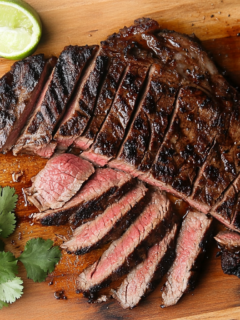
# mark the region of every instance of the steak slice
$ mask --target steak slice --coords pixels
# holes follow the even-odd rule
[[[222,231],[218,233],[214,238],[217,242],[221,249],[225,250],[234,251],[240,251],[240,236],[238,233],[230,231]]]
[[[167,307],[176,304],[185,292],[194,289],[196,280],[199,273],[199,268],[202,261],[207,243],[209,239],[210,231],[209,233],[212,220],[202,213],[190,211],[183,222],[177,242],[176,253],[176,258],[169,272],[169,274],[162,296],[164,305]]]
[[[120,150],[117,158],[109,163],[109,166],[121,169],[130,173],[135,176],[137,176],[149,170],[154,162],[157,152],[160,147],[169,123],[170,117],[173,111],[176,96],[179,83],[179,76],[170,70],[166,70],[157,64],[153,64],[150,70],[145,92],[139,105],[138,110]]]
[[[175,257],[175,241],[177,234],[177,225],[175,224],[172,230],[167,233],[163,239],[163,240],[157,243],[152,247],[149,250],[147,254],[147,258],[140,264],[130,272],[117,291],[112,290],[113,296],[120,304],[124,309],[136,307],[135,306],[139,303],[141,299],[154,290],[156,286],[160,281],[161,279],[171,266]]]
[[[107,71],[108,66],[109,62],[109,58],[104,54],[101,47],[93,60],[87,71],[84,75],[76,94],[67,111],[61,123],[57,132],[54,137],[58,144],[58,148],[63,150],[70,146],[84,131],[89,121],[93,114],[98,94],[104,77]]]
[[[138,184],[118,201],[109,206],[104,212],[93,220],[82,225],[75,230],[71,239],[60,246],[64,249],[69,253],[84,254],[96,248],[97,248],[111,240],[117,240],[139,214],[146,201],[146,196],[147,188],[141,183]]]
[[[218,127],[219,109],[211,97],[201,90],[195,87],[188,86],[180,89],[176,107],[170,127],[160,148],[157,156],[151,170],[150,180],[153,178],[162,189],[184,198],[191,195],[193,187],[199,168],[203,165],[214,142]]]
[[[79,193],[68,202],[60,209],[50,210],[44,212],[33,217],[44,225],[60,225],[66,223],[71,215],[70,221],[74,227],[81,223],[86,219],[93,218],[104,211],[107,207],[107,206],[116,201],[126,192],[132,187],[133,183],[131,176],[123,172],[106,168],[108,169],[97,169],[94,175],[84,184]]]
[[[92,57],[97,47],[95,46],[87,47],[69,46],[64,49],[60,56],[50,78],[46,84],[37,105],[34,113],[17,142],[13,150],[14,156],[20,152],[25,153],[36,154],[40,156],[48,158],[52,156],[56,146],[56,142],[51,142],[53,135],[55,129],[64,114],[67,104],[74,90],[82,72],[85,66]]]
[[[27,199],[38,208],[40,212],[44,211],[50,208],[55,209],[60,208],[76,194],[81,187],[84,181],[85,181],[92,175],[95,170],[91,163],[76,156],[71,154],[64,154],[60,155],[57,155],[47,162],[46,166],[32,179],[33,183],[31,187],[23,190],[27,196]]]
[[[138,98],[148,71],[148,65],[140,64],[132,64],[127,67],[124,75],[115,97],[112,107],[102,127],[97,136],[95,141],[90,150],[82,153],[82,157],[87,159],[100,166],[104,166],[109,160],[117,156],[118,151],[125,134],[136,104]]]
[[[118,59],[112,59],[105,79],[102,86],[96,105],[93,116],[85,132],[78,138],[74,142],[74,146],[79,148],[82,150],[86,150],[91,146],[95,139],[111,107],[113,101],[115,97],[117,89],[121,80],[121,78],[125,69],[125,63]]]
[[[84,293],[85,296],[91,295],[98,291],[103,287],[109,284],[115,277],[128,272],[132,268],[136,265],[136,261],[146,254],[148,247],[154,244],[164,236],[166,229],[167,220],[169,220],[171,215],[170,204],[166,197],[158,191],[152,193],[150,201],[141,214],[119,239],[114,241],[111,245],[95,263],[84,270],[79,276],[77,280],[77,289]],[[134,261],[131,262],[131,258],[135,253]]]
[[[237,178],[235,180],[229,187],[223,195],[211,209],[210,213],[213,216],[224,224],[231,229],[240,232],[240,173]]]
[[[45,62],[44,55],[40,54],[26,58],[17,62],[12,66],[11,71],[4,75],[0,80],[0,152],[6,152],[10,150],[17,140],[25,123],[33,110],[34,110],[35,103],[38,98],[44,84],[56,62],[56,58],[52,58]]]
[[[232,109],[228,129],[226,135],[220,134],[214,147],[211,151],[205,163],[200,172],[199,177],[196,181],[191,199],[196,202],[205,204],[207,212],[213,206],[224,191],[237,176],[240,171],[240,129],[239,125],[240,119],[240,108],[239,99],[238,102]],[[228,98],[231,103],[230,97]],[[224,133],[223,128],[221,128]]]
[[[222,269],[225,274],[234,275],[238,276],[240,279],[240,235],[237,233],[229,231],[221,231],[223,232],[219,232],[215,238],[221,250],[222,250],[221,255],[221,263]]]

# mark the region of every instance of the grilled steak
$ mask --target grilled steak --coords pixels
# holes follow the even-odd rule
[[[229,228],[239,232],[240,230],[240,174],[233,183],[219,200],[212,208],[210,212],[212,216],[213,216],[219,220],[223,223]]]
[[[65,149],[71,145],[78,136],[82,134],[86,127],[90,119],[93,114],[96,102],[104,75],[106,74],[109,61],[108,57],[104,55],[100,47],[100,49],[89,67],[82,80],[75,96],[69,107],[67,112],[63,119],[57,132],[54,138],[58,143],[58,147],[61,149]]]
[[[108,249],[103,254],[100,259],[83,271],[79,276],[77,280],[77,288],[84,293],[85,296],[90,296],[108,284],[115,277],[127,272],[136,265],[136,261],[145,255],[148,247],[159,241],[166,231],[166,225],[171,215],[170,205],[165,196],[158,191],[152,193],[150,201],[141,214],[135,221],[119,239],[114,241]],[[135,259],[131,262],[133,255]]]
[[[240,236],[238,233],[230,231],[222,231],[218,233],[214,238],[217,242],[221,249],[225,250],[236,251],[240,251]]]
[[[119,152],[117,159],[110,162],[109,165],[112,167],[118,168],[131,173],[135,176],[142,174],[150,169],[152,165],[158,150],[162,143],[169,120],[172,113],[179,83],[178,75],[173,72],[165,70],[158,64],[154,64],[150,70],[147,84],[141,101],[139,104],[138,110],[125,139]]]
[[[82,223],[87,219],[93,218],[98,214],[102,213],[110,204],[117,200],[132,187],[133,181],[129,174],[111,169],[97,169],[95,173],[84,185],[78,194],[74,197],[60,209],[50,210],[46,211],[41,214],[35,215],[36,220],[40,222],[44,225],[58,225],[65,224],[71,215],[70,221],[74,227]]]
[[[199,268],[203,258],[206,245],[209,239],[211,222],[212,220],[205,215],[201,213],[190,211],[183,222],[177,242],[176,253],[176,257],[174,263],[169,272],[169,275],[162,296],[164,305],[167,307],[176,304],[185,292],[194,289],[196,280],[199,273]]]
[[[238,276],[240,279],[240,235],[237,233],[229,231],[222,231],[224,232],[219,232],[215,238],[222,252],[221,253],[221,261],[222,269],[225,274],[234,275]]]
[[[150,248],[147,254],[147,258],[140,264],[130,272],[117,291],[113,291],[113,297],[118,300],[120,304],[124,309],[131,308],[135,307],[140,301],[144,297],[152,291],[153,291],[163,276],[168,270],[170,268],[175,257],[175,240],[177,233],[177,225],[174,225],[173,229],[165,235],[162,241],[161,241]]]
[[[92,118],[87,128],[85,133],[74,141],[74,145],[80,149],[85,150],[89,148],[92,144],[100,128],[106,117],[114,99],[120,81],[122,76],[125,69],[125,64],[121,60],[117,59],[113,59],[111,62],[97,101],[95,110]]]
[[[66,106],[76,86],[84,67],[96,50],[96,46],[89,47],[67,46],[60,56],[49,80],[46,84],[37,105],[34,113],[17,142],[13,150],[15,155],[21,152],[36,154],[48,158],[52,156],[56,146],[56,142],[51,142],[54,130],[61,119],[66,108]]]
[[[61,248],[65,249],[69,253],[84,254],[96,248],[97,248],[111,240],[115,240],[121,236],[123,232],[124,232],[140,213],[146,199],[145,195],[147,190],[142,183],[140,183],[131,190],[118,201],[109,206],[104,212],[93,220],[80,226],[74,231],[73,236],[70,240],[61,245]]]
[[[103,166],[112,158],[116,157],[118,150],[120,146],[132,114],[139,94],[148,71],[148,66],[139,64],[137,65],[131,65],[127,67],[121,83],[119,87],[112,107],[90,151],[83,152],[82,156],[87,159],[98,165]]]
[[[46,166],[36,176],[32,178],[33,183],[31,187],[23,190],[27,196],[27,200],[36,206],[40,212],[44,211],[50,208],[55,209],[60,208],[78,192],[82,185],[93,173],[95,171],[93,166],[89,162],[71,154],[64,154],[55,156],[47,162]]]
[[[26,58],[24,60],[16,62],[12,67],[10,72],[4,75],[0,80],[0,152],[6,152],[12,148],[19,136],[24,125],[34,108],[36,101],[38,98],[43,86],[53,67],[56,62],[56,58],[52,58],[45,63],[44,56],[40,54]]]
[[[216,133],[216,129],[219,113],[217,106],[212,99],[201,90],[193,87],[185,87],[180,89],[179,95],[177,99],[177,104],[170,127],[167,133],[164,141],[159,150],[158,155],[151,171],[151,176],[158,181],[160,186],[169,191],[184,198],[191,195],[194,181],[196,177],[198,168],[203,164],[213,143]]]

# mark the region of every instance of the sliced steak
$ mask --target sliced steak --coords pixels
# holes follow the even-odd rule
[[[212,216],[219,220],[231,229],[240,232],[240,174],[239,174],[235,181],[231,184],[224,194],[219,200],[212,208],[210,212]]]
[[[89,47],[67,46],[60,56],[49,80],[46,84],[37,105],[34,113],[17,142],[13,150],[15,155],[20,152],[25,153],[37,154],[37,155],[48,158],[52,156],[56,146],[56,142],[52,142],[53,133],[64,113],[68,102],[74,90],[82,72],[86,64],[92,57],[97,47],[95,46]]]
[[[157,152],[160,147],[169,123],[170,117],[174,109],[174,105],[179,83],[179,75],[169,70],[164,70],[159,64],[154,64],[151,68],[149,74],[145,92],[139,105],[138,110],[120,150],[117,158],[109,163],[110,166],[124,170],[136,176],[148,171],[151,167],[155,159]]]
[[[221,263],[222,269],[225,274],[234,275],[238,276],[240,279],[240,235],[237,233],[229,231],[221,231],[223,232],[219,232],[215,238],[221,250]]]
[[[84,131],[88,123],[94,112],[96,102],[101,86],[102,81],[107,71],[108,66],[109,62],[109,58],[104,54],[100,48],[97,53],[94,60],[89,67],[87,71],[84,75],[82,80],[73,100],[70,105],[66,114],[63,119],[57,132],[54,138],[58,143],[58,148],[63,150],[70,146]]]
[[[82,225],[75,230],[71,239],[60,246],[64,249],[69,253],[84,254],[96,248],[97,248],[111,240],[115,240],[119,238],[140,213],[143,206],[146,201],[146,196],[147,188],[141,183],[140,183],[131,190],[118,201],[109,206],[104,212],[93,220]]]
[[[240,129],[239,125],[240,119],[240,106],[239,101],[233,108],[226,135],[220,134],[214,147],[211,151],[203,167],[195,184],[193,193],[191,197],[192,200],[199,203],[206,204],[206,211],[209,211],[212,206],[213,206],[224,191],[237,176],[240,171]],[[224,133],[223,128],[221,128]],[[228,97],[229,101],[230,97]]]
[[[216,104],[206,93],[199,89],[194,87],[184,87],[180,89],[177,104],[170,126],[163,143],[160,148],[156,159],[151,170],[151,174],[150,179],[156,179],[160,188],[173,193],[184,198],[191,195],[194,183],[199,169],[203,164],[214,142],[215,137],[217,133],[217,129],[219,114],[219,110]]]
[[[218,233],[214,238],[217,242],[221,249],[225,250],[236,251],[240,251],[240,236],[238,233],[230,231],[222,231]]]
[[[4,75],[0,80],[0,152],[6,152],[11,149],[17,140],[28,118],[34,109],[36,101],[38,98],[45,82],[56,62],[56,58],[52,58],[45,63],[44,56],[40,54],[26,58],[17,62],[12,66],[11,71]]]
[[[142,213],[119,239],[114,241],[108,249],[103,254],[100,259],[83,271],[79,276],[77,280],[77,289],[83,292],[85,296],[90,296],[101,289],[103,287],[109,284],[113,278],[129,271],[143,255],[145,255],[149,246],[153,245],[163,237],[166,231],[167,220],[169,220],[171,215],[170,204],[166,197],[158,191],[153,192],[149,203],[144,209]],[[131,259],[135,253],[135,257],[131,263]]]
[[[176,253],[176,258],[173,265],[170,270],[168,278],[162,296],[164,305],[167,307],[176,304],[185,292],[189,290],[193,290],[200,270],[200,264],[204,256],[205,248],[209,239],[210,233],[210,228],[212,220],[202,213],[190,211],[183,222],[177,242]]]
[[[111,169],[97,169],[95,173],[84,185],[78,194],[74,197],[60,209],[50,210],[43,212],[45,213],[34,215],[35,219],[45,225],[60,225],[66,223],[71,215],[70,221],[74,227],[82,223],[87,219],[93,218],[104,211],[107,207],[107,206],[116,201],[131,188],[134,182],[130,175],[126,174],[126,173]]]
[[[27,200],[36,206],[40,212],[44,211],[50,208],[55,209],[60,208],[78,192],[82,185],[95,171],[91,163],[76,156],[71,154],[63,154],[61,155],[57,155],[47,162],[46,166],[36,176],[32,178],[33,183],[30,188],[23,189],[27,196]]]
[[[93,116],[85,132],[78,138],[74,141],[74,145],[82,150],[86,150],[91,146],[95,139],[97,134],[101,127],[111,107],[113,101],[122,76],[125,69],[125,64],[119,59],[113,59],[111,62],[105,79],[100,93],[97,101]]]
[[[132,64],[127,67],[121,83],[116,94],[116,96],[111,109],[102,127],[97,136],[96,140],[89,151],[82,152],[82,157],[87,159],[98,165],[103,166],[111,159],[116,156],[119,149],[135,107],[138,98],[148,71],[148,66],[141,64]]]
[[[131,308],[135,307],[140,301],[144,297],[148,294],[155,289],[156,285],[160,282],[161,279],[171,266],[175,257],[175,241],[177,234],[177,225],[174,225],[172,230],[167,233],[163,239],[163,240],[153,246],[149,250],[147,254],[147,258],[140,264],[130,272],[117,291],[113,291],[113,296],[120,304],[124,309]]]

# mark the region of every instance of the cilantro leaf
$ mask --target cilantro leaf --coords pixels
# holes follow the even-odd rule
[[[10,252],[0,252],[0,284],[9,280],[10,280],[14,279],[18,271],[17,261],[14,255]]]
[[[5,244],[0,238],[0,251],[3,251],[5,246]]]
[[[15,194],[15,189],[8,186],[4,187],[5,188],[0,187],[0,213],[7,213],[11,212],[15,209],[18,198],[17,194]]]
[[[9,236],[15,230],[16,220],[15,214],[12,211],[15,209],[17,200],[18,200],[18,196],[15,193],[15,188],[5,187],[4,188],[0,187],[0,231],[1,237],[5,238]]]
[[[7,307],[8,305],[8,304],[0,300],[0,311],[4,306]]]
[[[15,277],[14,279],[0,284],[0,300],[9,303],[13,303],[16,299],[20,298],[23,292],[23,284],[22,286],[23,281],[19,277]]]
[[[0,232],[1,237],[6,238],[10,235],[12,234],[16,227],[16,217],[14,213],[10,212],[6,213],[7,212],[4,212],[0,214],[0,227],[2,230],[1,234]],[[1,204],[1,199],[0,202]]]
[[[45,280],[47,276],[47,274],[53,271],[57,262],[59,262],[61,256],[61,252],[58,246],[53,246],[53,240],[45,240],[41,238],[35,238],[37,239],[32,239],[28,241],[25,247],[24,252],[20,255],[19,259],[24,265],[27,271],[27,276],[35,282],[41,282]]]

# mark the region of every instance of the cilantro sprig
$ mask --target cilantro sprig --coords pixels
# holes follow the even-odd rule
[[[18,197],[15,193],[15,189],[8,187],[2,188],[0,187],[0,262],[0,311],[5,305],[5,307],[14,302],[22,296],[23,292],[23,282],[21,278],[16,276],[18,273],[18,261],[22,262],[26,269],[27,273],[27,277],[31,279],[35,282],[41,282],[46,280],[48,273],[52,272],[62,256],[58,246],[53,246],[53,240],[45,240],[41,238],[36,238],[32,239],[27,242],[23,251],[19,258],[17,258],[10,252],[3,252],[5,244],[1,238],[6,238],[13,233],[16,227],[16,217],[14,212],[18,198]]]

